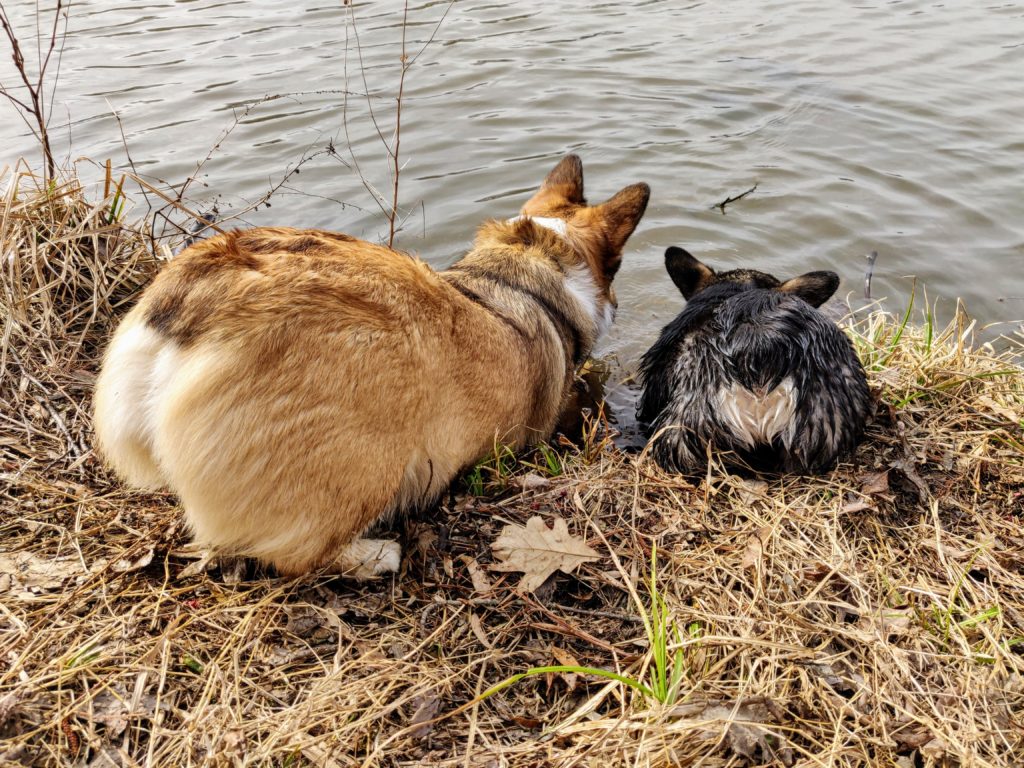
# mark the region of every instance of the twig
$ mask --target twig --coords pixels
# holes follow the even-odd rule
[[[718,208],[724,216],[726,206],[732,203],[740,200],[752,193],[757,189],[759,183],[755,182],[755,184],[750,188],[736,196],[728,197],[724,200],[710,207],[712,209]]]
[[[395,223],[398,207],[400,168],[399,158],[401,133],[401,113],[403,100],[405,76],[410,65],[406,52],[406,43],[408,8],[408,0],[405,0],[403,8],[401,70],[396,106],[396,118],[394,146],[390,153],[394,162],[392,203],[389,218],[389,233],[388,248],[393,247],[395,232]]]
[[[874,266],[878,256],[877,251],[873,251],[866,256],[867,264],[864,281],[864,299],[871,299],[871,288]]]
[[[19,115],[39,142],[42,150],[45,168],[44,181],[55,178],[56,164],[53,157],[48,130],[48,113],[45,96],[46,73],[53,51],[57,46],[59,22],[62,15],[65,21],[58,58],[58,74],[67,31],[67,13],[62,0],[57,0],[54,10],[49,42],[45,55],[42,51],[38,9],[36,17],[37,28],[36,37],[38,68],[34,82],[29,76],[20,42],[14,31],[4,5],[0,1],[0,24],[9,42],[14,66],[27,93],[27,102],[13,95],[8,87],[0,83],[0,94],[8,99],[19,110]],[[50,104],[52,110],[52,100],[56,87],[56,77],[52,86]]]
[[[344,74],[346,90],[342,113],[343,127],[350,157],[361,182],[388,220],[388,246],[392,247],[397,233],[401,230],[409,214],[400,219],[398,206],[401,168],[400,155],[402,108],[404,100],[404,87],[406,74],[435,39],[442,24],[455,3],[451,0],[438,20],[426,41],[413,56],[408,53],[408,1],[403,4],[401,69],[396,100],[396,117],[394,134],[391,143],[385,138],[373,107],[354,9],[354,3],[346,3],[349,8],[349,19],[359,64],[370,120],[390,159],[391,185],[391,198],[390,202],[363,173],[352,143],[348,122],[348,61],[349,41],[347,24],[344,66]]]
[[[344,94],[342,106],[342,122],[349,154],[357,174],[364,187],[385,216],[389,215],[382,196],[369,181],[363,173],[354,149],[349,131],[348,118],[348,63],[349,41],[348,35],[349,25],[346,23],[345,55],[343,60]],[[364,67],[362,63],[362,54],[355,17],[354,4],[349,3],[349,16],[356,45],[356,49],[360,62],[360,67],[370,119],[383,143],[390,153],[390,149],[379,128],[374,114]]]

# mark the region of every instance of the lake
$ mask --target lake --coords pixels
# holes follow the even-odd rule
[[[602,200],[630,182],[647,181],[654,191],[646,217],[630,242],[616,286],[621,308],[615,328],[601,349],[620,380],[683,304],[663,269],[664,247],[679,244],[716,267],[753,266],[784,277],[823,267],[839,272],[853,307],[864,307],[865,255],[877,250],[871,294],[893,312],[905,308],[915,279],[948,318],[959,296],[980,324],[998,323],[984,337],[1017,331],[1024,316],[1024,8],[1019,3],[778,1],[557,3],[524,0],[514,3],[412,3],[405,28],[408,59],[401,114],[398,246],[444,267],[466,248],[483,218],[512,216],[561,155],[571,150],[583,156],[590,201]],[[402,59],[403,5],[392,0],[365,4],[185,0],[93,2],[73,4],[52,119],[55,146],[70,160],[85,157],[136,169],[156,183],[180,184],[208,156],[188,194],[193,207],[228,216],[258,199],[304,157],[314,155],[244,222],[333,228],[374,240],[387,239],[393,163],[384,144],[393,140]],[[33,142],[6,103],[0,133],[7,163],[36,153]],[[32,35],[36,3],[16,0],[5,5],[19,32]],[[722,210],[715,205],[757,185],[753,192]],[[12,83],[10,58],[5,53],[0,82]],[[247,105],[268,95],[275,97],[245,112]]]

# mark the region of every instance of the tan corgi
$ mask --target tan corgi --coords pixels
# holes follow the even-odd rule
[[[447,271],[437,272],[414,257],[333,232],[265,227],[228,233],[194,244],[168,264],[117,329],[104,359],[94,395],[97,449],[127,482],[146,489],[168,488],[178,495],[197,540],[226,552],[258,558],[289,575],[328,565],[360,579],[399,568],[400,552],[397,543],[357,538],[380,517],[435,501],[457,474],[491,450],[496,440],[518,448],[549,436],[570,392],[574,374],[614,315],[615,301],[611,286],[625,244],[644,212],[650,192],[646,184],[628,186],[603,204],[586,206],[581,161],[570,154],[560,162],[514,220],[485,222],[471,250]]]

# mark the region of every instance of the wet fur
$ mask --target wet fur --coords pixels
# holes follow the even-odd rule
[[[709,451],[720,453],[727,464],[756,471],[812,473],[825,470],[854,448],[863,430],[871,402],[864,371],[847,336],[816,308],[834,292],[839,278],[832,273],[813,273],[782,283],[772,276],[749,269],[718,274],[678,249],[669,249],[665,260],[675,283],[689,300],[683,311],[661,331],[660,337],[642,359],[641,372],[644,387],[637,414],[651,438],[650,449],[655,460],[667,470],[685,472],[698,471],[706,466]]]
[[[96,389],[96,439],[101,454],[131,485],[170,489],[179,496],[197,540],[233,553],[257,557],[292,575],[377,546],[355,538],[382,516],[435,501],[458,473],[501,442],[518,447],[549,436],[568,395],[576,368],[589,354],[613,299],[609,285],[625,242],[643,213],[649,191],[644,184],[628,188],[603,206],[584,207],[579,159],[565,158],[523,210],[524,215],[559,216],[568,221],[566,239],[526,219],[484,224],[470,253],[440,274],[416,258],[337,233],[285,228],[265,228],[229,233],[193,245],[167,265],[119,327],[107,351]],[[370,573],[397,568],[397,547],[381,552]],[[578,299],[580,290],[591,292],[589,304]]]

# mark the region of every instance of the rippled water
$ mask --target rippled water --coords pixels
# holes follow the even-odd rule
[[[617,284],[621,313],[604,350],[628,369],[683,304],[662,269],[663,248],[678,243],[716,266],[754,265],[785,277],[810,269],[833,268],[860,305],[866,253],[879,251],[872,291],[893,309],[904,307],[914,275],[949,313],[957,296],[982,323],[1004,321],[1012,332],[1024,316],[1024,87],[1024,9],[1019,3],[782,1],[557,3],[521,0],[514,3],[417,3],[409,8],[408,51],[414,55],[437,32],[407,74],[402,115],[400,204],[407,214],[397,244],[443,267],[467,246],[482,218],[511,216],[560,155],[572,149],[583,156],[592,201],[640,179],[653,186],[652,204],[627,253]],[[304,154],[334,143],[338,154],[317,156],[247,222],[331,227],[371,239],[386,237],[387,223],[352,163],[373,188],[390,198],[389,162],[380,134],[391,140],[400,63],[403,5],[392,0],[354,6],[331,3],[225,0],[95,0],[73,4],[54,117],[58,145],[70,154],[128,165],[113,110],[120,114],[130,154],[141,173],[175,184],[190,175],[245,104],[270,94],[306,93],[267,102],[245,115],[208,162],[191,196],[226,212],[258,197]],[[0,130],[7,162],[34,151],[32,143],[5,104]],[[35,2],[5,3],[24,33],[33,22]],[[756,185],[757,191],[721,212],[713,204]],[[0,81],[10,83],[10,63],[0,63]]]

